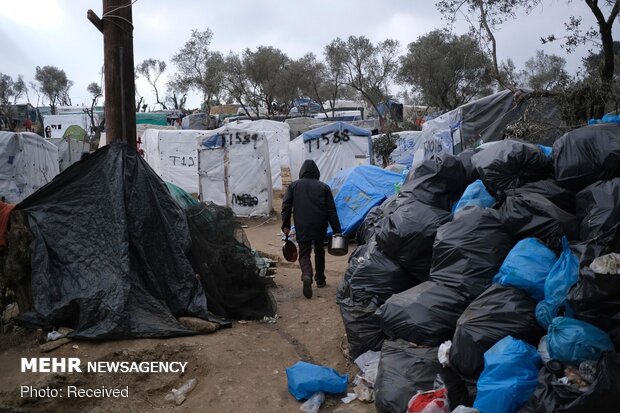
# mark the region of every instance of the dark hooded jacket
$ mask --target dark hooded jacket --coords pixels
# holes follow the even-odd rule
[[[325,238],[327,229],[329,223],[335,233],[341,233],[341,228],[336,209],[335,203],[329,186],[319,180],[320,176],[320,171],[313,160],[306,160],[300,170],[300,179],[291,183],[283,199],[281,217],[282,215],[282,228],[291,228],[291,215],[293,215],[297,242],[307,242],[315,240],[321,241]]]

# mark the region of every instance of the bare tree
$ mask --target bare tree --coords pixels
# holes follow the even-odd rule
[[[165,103],[160,100],[159,92],[157,86],[157,82],[166,69],[166,62],[149,58],[151,59],[146,59],[138,64],[136,67],[136,74],[144,77],[153,89],[156,99],[156,104],[160,105],[162,109],[167,110]]]

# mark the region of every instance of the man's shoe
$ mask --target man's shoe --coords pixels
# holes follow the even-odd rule
[[[306,277],[302,277],[303,287],[303,294],[305,298],[310,299],[312,296],[312,278],[307,276]]]
[[[326,285],[326,281],[324,280],[317,280],[316,282],[317,288],[324,288]]]

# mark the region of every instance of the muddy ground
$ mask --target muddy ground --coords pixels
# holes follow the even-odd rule
[[[278,319],[275,324],[255,321],[235,321],[232,328],[220,330],[209,335],[167,339],[148,339],[105,342],[71,342],[49,353],[41,353],[33,334],[5,336],[0,342],[0,412],[145,412],[298,412],[300,405],[287,390],[286,368],[301,360],[332,367],[342,373],[349,373],[350,382],[359,370],[344,357],[342,350],[344,331],[335,296],[337,286],[347,266],[347,257],[327,256],[327,288],[314,290],[314,297],[310,300],[303,298],[297,265],[281,262],[278,266],[273,293],[278,305]],[[80,374],[20,373],[20,357],[79,357],[82,363],[95,360],[144,361],[153,360],[188,361],[188,371],[182,376],[173,373],[149,374]],[[64,399],[20,397],[21,385],[56,388],[72,385],[84,387],[129,387],[129,397],[121,399],[72,398]],[[244,221],[246,233],[254,249],[279,256],[281,243],[278,237],[280,222],[277,212],[269,219]],[[357,401],[347,405],[340,401],[341,395],[328,397],[320,412],[375,412],[374,406]],[[191,378],[197,378],[197,385],[180,407],[164,399],[172,387],[178,387]]]

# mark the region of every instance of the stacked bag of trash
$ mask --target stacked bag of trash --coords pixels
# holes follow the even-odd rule
[[[620,338],[620,125],[601,124],[584,127],[565,134],[550,148],[512,140],[497,142],[459,157],[448,156],[427,161],[410,172],[399,196],[374,209],[360,229],[362,243],[351,257],[349,268],[339,289],[338,297],[352,358],[370,350],[382,350],[375,387],[375,404],[379,413],[407,411],[408,401],[437,392],[437,376],[451,408],[471,406],[481,413],[614,411],[620,399]],[[347,305],[365,306],[365,314],[352,314]],[[360,265],[373,262],[372,272]]]

